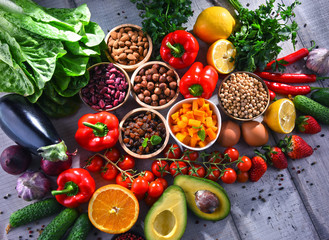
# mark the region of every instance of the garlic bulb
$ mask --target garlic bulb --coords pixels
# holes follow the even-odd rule
[[[319,48],[311,51],[308,56],[306,63],[306,67],[311,70],[320,75],[327,75],[329,72],[329,50],[324,48]]]

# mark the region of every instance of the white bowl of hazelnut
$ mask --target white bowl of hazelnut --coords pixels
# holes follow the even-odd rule
[[[176,71],[172,67],[165,63],[160,61],[152,61],[144,64],[138,67],[133,73],[131,78],[132,88],[131,92],[134,98],[140,106],[160,110],[164,109],[168,107],[174,103],[177,98],[179,94],[179,88],[180,78]]]
[[[270,98],[269,91],[266,85],[262,79],[258,76],[252,73],[243,71],[239,71],[230,74],[221,82],[218,93],[219,105],[222,111],[227,115],[233,119],[241,121],[249,121],[259,117],[264,114],[270,103]]]

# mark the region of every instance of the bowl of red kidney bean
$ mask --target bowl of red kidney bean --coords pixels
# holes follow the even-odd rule
[[[169,140],[169,130],[165,122],[165,118],[157,111],[149,108],[137,108],[127,113],[121,121],[119,125],[120,127],[120,132],[119,141],[122,148],[130,155],[136,158],[143,159],[151,158],[161,153],[167,144]]]
[[[172,67],[167,64],[163,62],[157,61],[152,61],[144,64],[140,66],[136,69],[132,75],[131,79],[132,89],[132,94],[134,98],[140,106],[154,109],[159,110],[165,109],[174,103],[177,98],[179,94],[179,86],[180,78],[176,71]]]
[[[88,69],[90,77],[89,83],[85,87],[81,89],[79,93],[82,100],[85,104],[91,108],[96,111],[112,111],[122,106],[127,100],[129,96],[131,88],[130,80],[129,76],[126,71],[119,66],[115,64],[107,62],[102,62],[92,66]]]

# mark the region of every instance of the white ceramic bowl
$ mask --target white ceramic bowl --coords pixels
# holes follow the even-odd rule
[[[216,139],[215,139],[210,142],[204,147],[192,147],[185,144],[179,141],[174,134],[171,129],[171,123],[170,116],[174,113],[179,109],[180,109],[183,103],[191,103],[192,105],[192,101],[198,99],[196,98],[189,98],[187,99],[181,100],[171,107],[167,114],[166,121],[167,122],[169,131],[171,135],[175,140],[177,143],[188,149],[196,151],[201,151],[206,149],[213,145],[215,143],[219,136],[222,124],[221,115],[218,108],[217,107],[214,103],[206,99],[204,100],[208,103],[209,103],[211,108],[213,112],[217,117],[217,126],[218,130],[217,132]]]

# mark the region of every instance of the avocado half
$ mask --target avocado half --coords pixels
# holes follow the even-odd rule
[[[147,240],[177,240],[181,238],[185,231],[186,226],[187,222],[187,211],[186,200],[184,192],[181,187],[175,185],[171,185],[164,191],[162,195],[153,205],[148,212],[145,219],[144,226],[144,230],[145,236]]]
[[[230,201],[224,189],[217,183],[211,180],[196,177],[187,175],[177,175],[174,180],[174,185],[180,186],[183,189],[189,209],[197,216],[203,219],[215,221],[223,219],[228,215],[230,211],[231,205]],[[209,213],[200,210],[196,203],[196,194],[198,191],[203,192],[210,192],[216,196],[219,201],[218,207],[215,208],[213,212]]]

